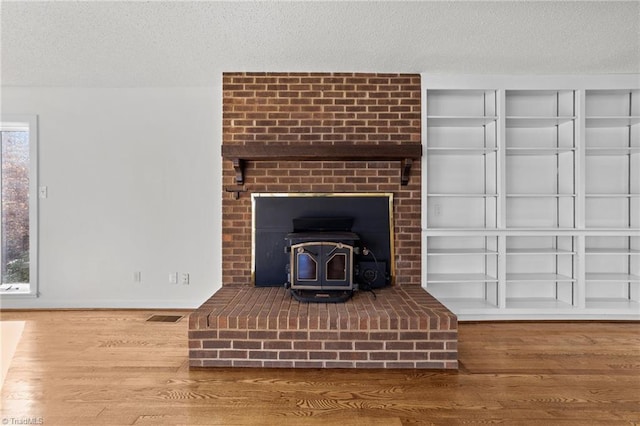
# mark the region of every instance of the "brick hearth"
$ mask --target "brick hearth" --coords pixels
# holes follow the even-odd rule
[[[457,369],[457,318],[448,310],[419,286],[392,287],[376,290],[376,296],[367,292],[359,292],[348,302],[335,304],[313,303],[299,303],[283,287],[255,287],[244,285],[227,285],[222,288],[190,316],[189,333],[189,358],[191,367],[271,367],[294,368],[400,368]]]

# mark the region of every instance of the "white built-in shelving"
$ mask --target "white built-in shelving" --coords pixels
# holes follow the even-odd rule
[[[507,90],[505,94],[505,104],[506,122],[505,139],[506,163],[505,168],[506,228],[573,228],[576,191],[574,176],[576,147],[576,107],[575,90],[526,90]]]
[[[586,90],[585,150],[586,158],[585,188],[586,206],[586,228],[594,228],[631,229],[640,227],[640,90]]]
[[[455,303],[477,308],[497,308],[499,304],[498,277],[498,236],[479,236],[477,237],[433,237],[428,240],[427,260],[428,266],[427,280],[433,293],[442,299],[452,299]]]
[[[576,244],[575,237],[568,235],[524,236],[508,235],[506,239],[506,302],[505,307],[524,306],[529,301],[529,309],[538,306],[562,306],[566,308],[571,308],[576,305]]]
[[[433,182],[427,195],[431,208],[427,211],[432,228],[494,228],[498,226],[495,219],[497,208],[497,182],[496,166],[498,153],[497,144],[497,92],[480,90],[442,91],[431,91],[427,103],[427,115],[430,125],[428,129],[428,139],[432,142],[426,146],[428,180]]]
[[[425,166],[423,170],[423,279],[426,289],[463,319],[640,319],[640,78],[636,76],[563,76],[557,77],[471,76],[449,77],[424,75],[423,149]]]

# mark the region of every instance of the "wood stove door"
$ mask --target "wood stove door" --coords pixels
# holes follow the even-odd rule
[[[307,242],[294,245],[291,248],[291,288],[295,289],[322,290],[347,290],[353,288],[353,247],[345,244],[332,242]]]

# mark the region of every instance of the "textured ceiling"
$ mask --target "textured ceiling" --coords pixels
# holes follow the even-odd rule
[[[336,71],[522,74],[615,73],[640,73],[640,2],[554,2],[428,2],[424,1],[358,2],[209,2],[105,2],[101,1],[65,2],[2,1],[1,5],[1,79],[4,86],[88,86],[92,87],[137,86],[210,86],[222,71]]]

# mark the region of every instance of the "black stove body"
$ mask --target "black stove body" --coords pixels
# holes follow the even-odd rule
[[[294,231],[286,235],[285,251],[289,253],[289,262],[287,266],[287,274],[288,280],[285,286],[291,288],[291,294],[298,300],[308,302],[342,302],[348,300],[356,289],[357,257],[361,252],[360,237],[351,230],[353,218],[338,217],[336,218],[298,218],[293,220]]]

